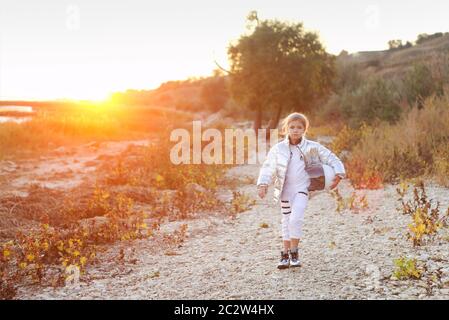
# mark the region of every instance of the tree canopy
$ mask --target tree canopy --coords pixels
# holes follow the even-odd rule
[[[267,20],[259,21],[256,12],[251,12],[248,17],[248,21],[254,25],[250,34],[242,35],[236,44],[229,47],[228,52],[231,68],[231,82],[230,91],[235,100],[252,110],[257,111],[255,129],[261,128],[262,112],[269,114],[277,125],[281,111],[296,111],[305,112],[311,109],[317,100],[329,93],[335,73],[334,58],[326,52],[316,33],[305,31],[302,23],[291,23],[274,20]]]

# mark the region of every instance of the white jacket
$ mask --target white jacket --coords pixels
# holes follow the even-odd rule
[[[278,203],[283,189],[287,168],[291,157],[290,148],[290,142],[287,135],[286,138],[275,145],[271,148],[264,162],[261,167],[257,183],[257,185],[270,185],[273,179],[275,175],[274,188],[274,204]],[[332,167],[337,175],[344,177],[346,173],[344,166],[340,159],[328,149],[317,142],[309,140],[303,136],[299,147],[303,154],[304,154],[306,165],[312,165],[318,163],[326,164]]]

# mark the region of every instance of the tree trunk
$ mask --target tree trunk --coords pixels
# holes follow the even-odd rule
[[[278,125],[280,118],[280,116],[282,112],[282,106],[280,106],[277,110],[275,115],[274,118],[271,118],[268,125],[267,130],[267,139],[270,139],[270,129],[275,129],[279,126]]]
[[[260,104],[256,109],[256,114],[254,122],[254,129],[257,135],[260,128],[261,128],[262,122],[262,110]]]
[[[271,125],[270,129],[274,129],[278,127],[279,122],[282,111],[282,106],[280,106],[277,111],[274,119],[272,124]]]

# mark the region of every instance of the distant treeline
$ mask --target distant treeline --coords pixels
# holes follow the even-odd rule
[[[229,94],[226,83],[226,77],[217,73],[215,76],[207,78],[192,78],[181,81],[171,81],[163,83],[156,90],[128,90],[124,92],[116,92],[111,96],[111,100],[115,103],[133,105],[140,105],[155,106],[173,108],[180,110],[195,111],[210,111],[214,112],[222,109],[225,105],[229,98]]]
[[[449,32],[444,33],[442,32],[436,32],[438,33],[430,34],[430,35],[425,33],[419,34],[414,44],[412,42],[408,41],[404,44],[402,40],[398,39],[388,41],[389,50],[396,50],[409,48],[415,46],[413,45],[418,45],[434,39],[436,39],[445,36],[449,34]]]

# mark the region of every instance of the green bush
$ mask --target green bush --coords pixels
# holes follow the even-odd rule
[[[418,267],[418,261],[415,259],[410,259],[405,257],[401,257],[399,258],[394,260],[395,270],[393,271],[393,275],[396,279],[400,280],[413,279],[420,279],[422,276],[423,272],[422,268]]]
[[[362,123],[365,122],[369,124],[379,120],[393,123],[399,119],[401,110],[395,88],[392,82],[384,80],[380,78],[375,78],[369,80],[354,91],[347,91],[342,94],[341,104],[343,115],[348,119],[349,123],[352,127],[358,126]]]
[[[420,64],[415,64],[411,70],[407,73],[403,83],[404,87],[404,91],[405,97],[410,105],[414,105],[415,103],[421,108],[425,99],[429,97],[434,94],[441,95],[443,88],[441,82],[434,78],[432,71],[427,65],[422,63]]]

